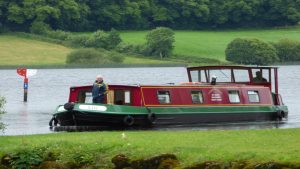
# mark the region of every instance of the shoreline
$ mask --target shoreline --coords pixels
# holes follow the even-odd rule
[[[0,70],[8,70],[20,68],[25,68],[44,69],[81,69],[88,68],[86,69],[93,68],[131,68],[156,67],[187,67],[190,65],[186,64],[124,64],[96,65],[78,65],[74,64],[70,65],[56,64],[54,65],[0,65]],[[268,65],[271,66],[296,66],[300,65],[300,61],[298,62],[279,62],[274,64]],[[200,65],[203,66],[209,66],[210,64],[206,65]]]
[[[77,65],[73,64],[75,65],[0,65],[0,70],[7,70],[21,68],[26,68],[45,69],[74,69],[91,68],[131,68],[150,67],[185,67],[188,65],[186,64],[123,64],[99,65]]]

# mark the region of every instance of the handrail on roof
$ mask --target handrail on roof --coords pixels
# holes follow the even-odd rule
[[[271,90],[272,90],[272,77],[274,82],[275,93],[278,94],[278,67],[274,66],[248,66],[234,65],[230,65],[222,66],[216,65],[214,66],[207,66],[191,67],[187,67],[188,77],[190,82],[192,82],[192,78],[191,73],[193,71],[205,71],[205,79],[207,83],[208,81],[209,83],[210,79],[209,75],[207,75],[207,70],[209,73],[209,70],[218,70],[227,69],[231,70],[231,77],[234,82],[235,82],[235,79],[233,70],[247,70],[250,81],[248,82],[251,84],[255,84],[253,81],[253,75],[252,70],[254,69],[267,70],[268,70],[269,75],[269,79],[270,81],[268,83]],[[274,76],[273,78],[272,76],[272,71],[274,71]]]
[[[227,65],[225,66],[215,65],[213,66],[205,66],[191,67],[187,67],[188,70],[197,70],[202,69],[200,70],[213,69],[243,69],[247,70],[252,69],[274,69],[279,67],[273,66],[249,66],[233,65]]]

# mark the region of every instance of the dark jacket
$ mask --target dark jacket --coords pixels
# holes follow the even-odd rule
[[[98,97],[105,97],[103,96],[107,93],[108,89],[107,85],[103,82],[103,81],[99,83],[100,82],[95,81],[94,85],[93,83],[92,94],[93,98]]]

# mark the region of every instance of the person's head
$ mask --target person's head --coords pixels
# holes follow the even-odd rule
[[[97,83],[98,82],[102,82],[103,80],[103,76],[101,75],[97,75],[96,78]]]
[[[259,71],[256,72],[256,77],[262,77],[262,73]]]

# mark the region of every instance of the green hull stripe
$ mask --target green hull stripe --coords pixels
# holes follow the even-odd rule
[[[85,105],[83,104],[75,104],[74,110],[76,111],[88,113],[89,112],[94,113],[109,114],[126,115],[130,114],[135,115],[146,115],[150,112],[157,114],[210,114],[223,113],[221,114],[230,113],[270,113],[279,111],[283,111],[288,112],[287,106],[218,106],[196,107],[148,107],[148,109],[145,107],[128,106],[120,105],[108,105],[104,104],[99,106],[106,107],[106,111],[86,110],[79,109],[79,105]],[[57,111],[59,107],[58,107],[55,113],[55,114],[60,113],[65,113],[66,111],[57,112],[59,111]],[[87,105],[94,105],[92,104],[84,104]]]

